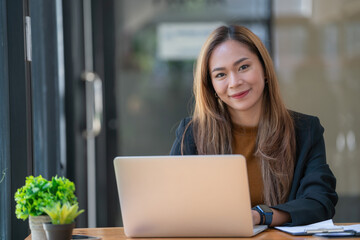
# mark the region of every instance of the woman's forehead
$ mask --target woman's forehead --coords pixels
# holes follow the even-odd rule
[[[245,58],[249,59],[258,58],[255,54],[250,51],[248,46],[238,41],[234,40],[228,40],[224,42],[215,47],[210,56],[209,61],[209,68],[220,67],[222,67],[219,65],[222,65],[231,64],[240,59]]]

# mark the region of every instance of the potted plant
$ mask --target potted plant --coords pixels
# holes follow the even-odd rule
[[[49,222],[51,218],[44,213],[44,208],[51,206],[57,202],[64,203],[68,202],[70,205],[77,204],[77,199],[74,193],[75,191],[75,187],[74,183],[64,177],[54,177],[49,181],[45,179],[40,175],[36,177],[32,176],[27,177],[24,186],[18,189],[15,194],[16,208],[16,214],[17,218],[25,220],[29,217],[29,223],[33,240],[40,240],[47,239],[43,227],[43,222]]]
[[[46,234],[48,240],[70,240],[72,235],[72,231],[75,225],[74,221],[77,216],[81,214],[85,210],[78,210],[78,203],[72,205],[67,202],[63,204],[57,202],[51,206],[48,206],[43,209],[51,219],[51,223],[43,223]]]

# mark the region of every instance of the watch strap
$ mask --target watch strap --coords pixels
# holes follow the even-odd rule
[[[264,225],[268,225],[269,226],[272,222],[272,217],[273,217],[272,213],[270,214],[264,214],[264,220],[265,218]]]
[[[273,212],[268,206],[264,205],[258,205],[253,208],[253,209],[257,211],[258,211],[261,216],[261,221],[260,225],[270,225],[272,223],[273,213]]]

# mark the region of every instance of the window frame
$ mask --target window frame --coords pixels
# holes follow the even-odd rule
[[[0,108],[0,129],[1,133],[0,148],[1,155],[0,164],[2,172],[6,169],[6,173],[0,188],[1,192],[6,194],[1,194],[0,203],[1,210],[0,227],[1,237],[5,239],[18,239],[22,238],[28,234],[28,225],[27,221],[18,220],[15,215],[15,202],[13,196],[17,189],[24,184],[24,179],[32,169],[32,163],[31,118],[29,118],[31,104],[30,84],[28,77],[29,66],[25,61],[24,30],[24,8],[25,6],[23,1],[0,0],[1,10],[0,9],[1,20],[0,25],[2,40],[3,43],[0,48],[0,73],[1,71],[0,90],[1,99]]]

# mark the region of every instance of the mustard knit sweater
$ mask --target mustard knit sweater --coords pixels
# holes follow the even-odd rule
[[[263,204],[263,182],[261,172],[260,160],[254,156],[256,144],[256,139],[258,128],[256,127],[245,127],[238,125],[233,125],[233,140],[232,144],[233,154],[242,154],[246,158],[249,183],[251,202],[252,207],[253,207],[259,204]]]

